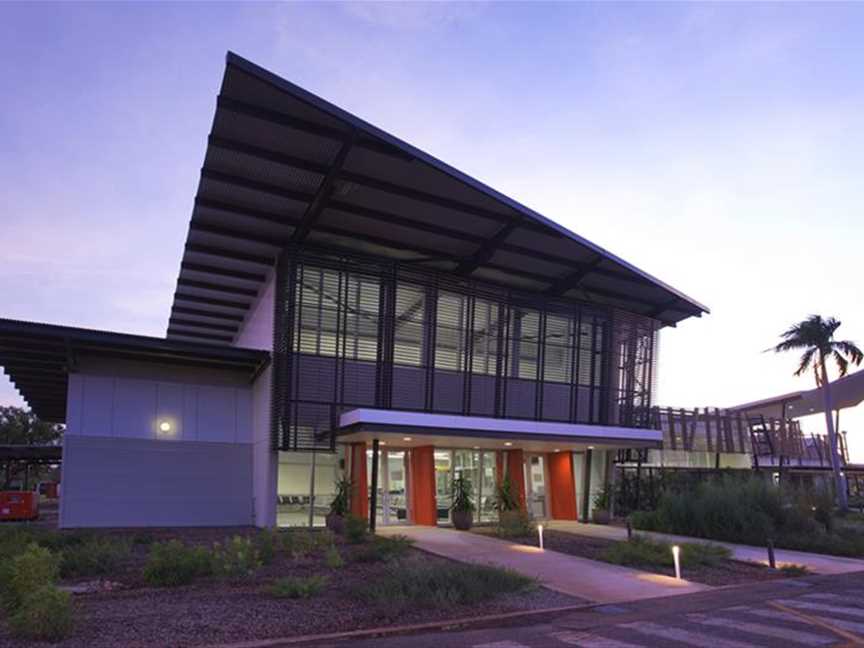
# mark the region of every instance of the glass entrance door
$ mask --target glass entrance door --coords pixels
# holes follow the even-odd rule
[[[376,501],[376,524],[381,525],[404,524],[408,523],[407,467],[405,452],[401,450],[379,450],[379,480]],[[372,451],[367,449],[367,472],[371,480],[372,468]]]
[[[531,516],[536,519],[545,519],[547,516],[547,508],[546,495],[547,491],[545,458],[541,455],[537,454],[528,454],[526,460],[528,510]]]

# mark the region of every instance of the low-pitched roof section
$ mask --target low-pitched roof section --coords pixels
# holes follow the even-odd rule
[[[142,361],[235,371],[248,374],[251,380],[270,360],[270,352],[235,347],[126,334],[88,329],[6,319],[0,318],[0,364],[18,391],[35,413],[43,420],[60,423],[65,421],[69,373],[75,370],[76,359],[83,355]]]
[[[608,305],[655,318],[667,326],[708,311],[705,306],[600,247],[426,153],[233,53],[229,53],[195,200],[168,328],[168,336],[231,344],[278,254],[288,245],[325,248],[387,257],[513,288]]]

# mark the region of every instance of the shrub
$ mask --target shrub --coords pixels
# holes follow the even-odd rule
[[[795,489],[785,486],[783,491],[768,480],[757,477],[741,478],[727,475],[722,478],[702,483],[689,491],[668,490],[663,494],[655,511],[634,513],[631,518],[635,528],[763,546],[772,537],[777,547],[851,556],[864,555],[864,535],[842,527],[834,528],[830,493],[824,489]]]
[[[28,596],[46,587],[54,586],[59,570],[58,559],[50,550],[31,543],[23,552],[3,564],[2,573],[0,573],[0,593],[2,593],[3,604],[6,609],[12,611],[17,610]]]
[[[254,542],[248,538],[240,536],[234,536],[223,543],[214,543],[212,554],[212,571],[217,575],[230,578],[240,578],[252,576],[263,565]]]
[[[346,540],[353,544],[358,544],[366,541],[367,537],[367,521],[363,518],[353,515],[349,515],[345,520],[344,532]]]
[[[354,588],[352,595],[358,600],[369,602],[388,612],[409,608],[426,607],[438,608],[487,601],[503,594],[527,591],[536,587],[536,581],[510,570],[484,565],[449,564],[429,565],[411,565],[405,563],[388,567],[383,576]]]
[[[785,564],[780,567],[780,572],[787,577],[798,577],[807,575],[811,572],[806,566],[795,564]]]
[[[513,510],[500,511],[497,533],[501,538],[511,538],[529,536],[534,534],[535,530],[534,524],[526,511],[518,509]]]
[[[641,535],[634,535],[630,540],[623,542],[618,542],[605,549],[601,554],[601,559],[614,564],[634,566],[648,565],[655,566],[674,566],[674,560],[671,543],[654,540]],[[681,545],[680,561],[682,566],[686,567],[701,566],[716,566],[731,557],[731,551],[723,546],[704,543],[687,543]]]
[[[278,598],[290,598],[294,599],[303,598],[310,598],[318,594],[327,584],[328,578],[324,576],[313,575],[305,578],[295,577],[288,577],[279,579],[272,584],[269,589],[270,594]]]
[[[373,562],[388,562],[392,560],[404,557],[410,550],[414,542],[413,540],[403,535],[389,536],[391,537],[376,536],[368,543],[356,550],[353,557],[355,561],[368,563]]]
[[[306,556],[312,552],[315,546],[315,540],[313,536],[309,531],[303,530],[285,532],[281,543],[284,550],[295,559],[298,559]]]
[[[151,548],[148,560],[143,573],[145,579],[151,586],[177,586],[187,584],[199,577],[207,576],[213,573],[213,563],[211,553],[202,547],[188,547],[176,539],[167,542],[154,544]]]
[[[261,563],[265,565],[269,565],[273,562],[279,546],[280,540],[278,531],[271,529],[261,529],[254,538],[254,545]]]
[[[337,569],[344,566],[345,562],[335,545],[331,545],[325,552],[324,560],[327,567],[331,569]]]
[[[106,537],[104,538],[92,537],[76,544],[69,544],[61,551],[60,574],[63,578],[107,574],[117,569],[120,564],[129,557],[131,550],[130,543],[126,540]]]
[[[8,622],[13,635],[20,638],[50,641],[58,641],[68,636],[73,626],[73,620],[70,595],[66,592],[61,591],[52,585],[46,585],[26,595],[18,609],[9,616]]]

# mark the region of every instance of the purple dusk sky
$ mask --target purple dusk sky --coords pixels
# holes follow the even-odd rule
[[[788,325],[813,312],[842,319],[841,335],[864,343],[861,173],[864,168],[864,4],[506,3],[493,4],[5,3],[0,5],[0,246],[0,316],[163,336],[227,49],[235,51],[458,167],[632,262],[711,307],[713,313],[662,334],[660,403],[678,406],[728,405],[813,386],[812,376],[793,378],[796,358],[762,353]],[[859,462],[864,455],[864,415],[852,411],[841,420]],[[0,383],[0,403],[21,403],[5,378]]]

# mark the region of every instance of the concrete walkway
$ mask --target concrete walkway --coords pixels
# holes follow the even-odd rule
[[[864,560],[781,549],[775,549],[775,558],[777,565],[790,564],[803,565],[816,574],[834,574],[864,571]],[[684,536],[679,536],[661,533],[634,530],[634,532],[662,541],[680,544],[700,542],[714,544],[729,548],[736,560],[756,562],[767,564],[767,548],[758,547]],[[547,522],[547,528],[585,536],[615,540],[626,540],[626,529],[618,526],[589,524],[559,520]]]
[[[507,568],[538,580],[548,588],[595,603],[610,603],[690,593],[710,589],[704,585],[591,560],[467,532],[446,528],[405,526],[401,527],[381,527],[376,532],[381,535],[404,535],[414,540],[417,548],[457,561],[480,564],[489,564]]]

